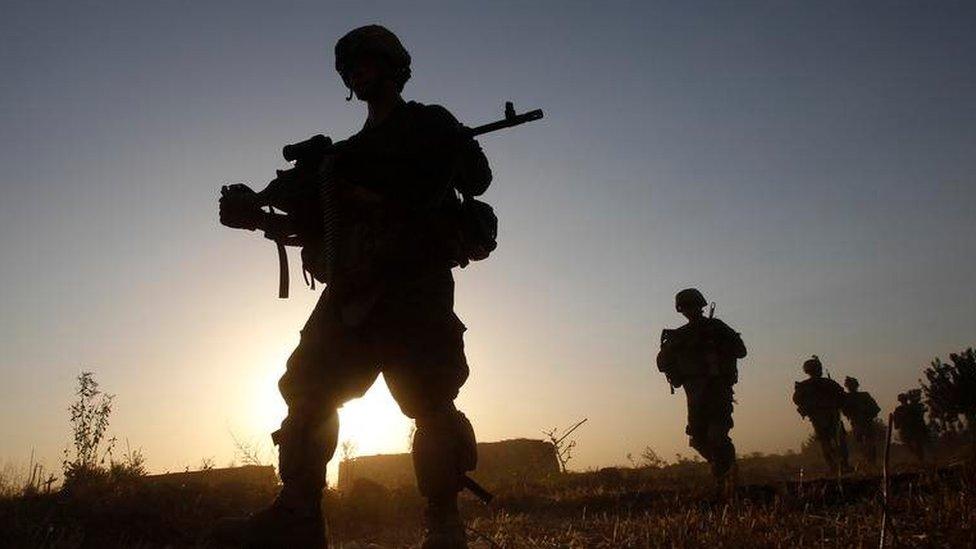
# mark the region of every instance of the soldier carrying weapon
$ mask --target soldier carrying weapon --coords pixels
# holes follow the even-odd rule
[[[893,412],[893,425],[897,430],[900,438],[920,463],[924,463],[926,448],[929,442],[929,433],[924,418],[926,407],[921,401],[921,390],[915,389],[898,395],[899,404]]]
[[[364,129],[348,139],[334,144],[322,135],[286,148],[285,157],[297,161],[259,194],[240,184],[225,188],[220,201],[220,221],[231,228],[260,229],[277,242],[283,267],[282,296],[287,295],[287,263],[283,255],[284,245],[302,245],[303,269],[327,286],[301,332],[301,337],[277,386],[288,407],[287,416],[272,437],[278,448],[282,489],[272,505],[231,528],[246,545],[264,547],[327,547],[321,504],[327,464],[336,451],[339,427],[337,410],[345,401],[363,396],[381,372],[402,412],[417,422],[411,450],[419,489],[427,502],[427,529],[422,548],[466,548],[466,534],[457,506],[458,491],[472,484],[463,473],[475,469],[477,456],[473,426],[453,403],[469,374],[462,338],[465,327],[453,311],[454,285],[451,268],[486,256],[494,247],[495,220],[489,206],[471,198],[484,192],[493,178],[487,160],[473,135],[540,118],[541,111],[516,116],[509,104],[505,120],[473,130],[463,127],[444,107],[405,101],[400,94],[411,75],[410,56],[394,33],[375,24],[350,31],[335,44],[335,67],[351,94],[368,105]],[[260,209],[269,205],[286,211],[286,215]]]
[[[803,370],[809,376],[806,380],[795,383],[793,400],[801,417],[809,418],[814,428],[815,435],[821,446],[824,458],[831,471],[845,471],[849,469],[846,433],[840,418],[840,412],[845,402],[845,393],[843,388],[832,379],[823,377],[823,366],[818,356],[814,355],[803,363]]]
[[[676,310],[689,321],[678,329],[663,329],[660,350],[657,356],[657,368],[666,375],[673,392],[675,387],[684,387],[688,410],[688,422],[686,430],[690,445],[709,462],[720,491],[734,489],[735,448],[729,434],[733,426],[733,387],[738,381],[737,360],[746,357],[747,350],[739,334],[723,322],[710,314],[706,317],[703,310],[707,303],[701,292],[693,287],[680,291],[676,296]]]
[[[859,381],[855,378],[848,376],[845,380],[844,384],[848,391],[845,395],[845,399],[842,412],[851,424],[853,438],[858,448],[871,465],[875,465],[877,460],[877,447],[880,440],[881,431],[878,427],[877,417],[881,410],[873,397],[867,391],[859,391]]]

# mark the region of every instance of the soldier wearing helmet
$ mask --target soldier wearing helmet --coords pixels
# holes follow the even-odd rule
[[[929,434],[924,417],[926,407],[921,401],[921,390],[914,389],[898,395],[899,404],[893,412],[892,420],[902,442],[916,458],[920,463],[924,463],[926,448],[929,442]]]
[[[823,366],[818,356],[814,355],[803,363],[803,371],[808,375],[808,379],[795,383],[793,399],[801,416],[810,420],[814,428],[815,435],[821,447],[825,461],[831,470],[849,470],[846,434],[840,418],[840,413],[846,399],[844,389],[832,379],[823,377]]]
[[[338,219],[366,223],[392,245],[379,249],[368,291],[330,286],[323,294],[302,331],[299,344],[290,357],[278,387],[288,407],[287,416],[273,436],[279,451],[279,472],[283,486],[274,503],[239,525],[247,544],[265,547],[326,547],[326,538],[321,506],[327,464],[334,455],[338,439],[338,407],[364,394],[381,373],[404,414],[416,421],[412,450],[419,490],[427,502],[427,532],[423,548],[466,548],[465,530],[458,511],[457,498],[465,472],[474,469],[477,457],[472,423],[453,404],[469,372],[463,347],[464,326],[453,311],[454,287],[449,226],[446,221],[459,204],[455,191],[476,195],[486,190],[492,175],[480,146],[444,107],[405,101],[400,94],[411,75],[410,56],[394,33],[376,24],[354,29],[339,40],[335,48],[335,67],[352,96],[367,104],[364,129],[347,139],[322,169],[335,179],[352,206]],[[249,224],[260,226],[271,214],[263,214]]]
[[[873,397],[868,392],[859,390],[859,381],[854,377],[846,376],[844,384],[847,391],[842,412],[850,423],[853,437],[857,448],[863,455],[869,464],[875,465],[877,459],[877,448],[881,438],[881,432],[877,418],[880,408]]]
[[[721,320],[705,315],[703,309],[708,304],[701,292],[693,287],[678,292],[675,299],[675,309],[687,319],[687,323],[679,328],[662,332],[661,347],[657,357],[657,368],[665,374],[672,387],[684,387],[688,411],[688,423],[686,429],[690,445],[709,462],[720,490],[731,490],[734,486],[735,448],[729,435],[733,425],[733,387],[738,379],[736,361],[746,356],[747,350],[739,334]]]

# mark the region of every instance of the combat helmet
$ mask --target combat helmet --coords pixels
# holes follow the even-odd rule
[[[393,71],[392,77],[400,90],[410,77],[411,73],[410,67],[411,57],[398,38],[392,31],[380,25],[373,24],[354,29],[339,39],[335,46],[335,67],[338,73],[342,75],[349,70],[354,62],[363,55],[372,55],[385,59]]]
[[[818,356],[813,354],[812,357],[806,360],[803,364],[803,370],[807,375],[818,377],[822,376],[823,366]]]
[[[856,391],[859,387],[859,382],[856,378],[849,376],[845,376],[844,386],[852,391]]]
[[[678,312],[689,309],[700,309],[706,306],[707,302],[701,292],[695,288],[688,288],[680,291],[676,294],[675,301],[676,305],[675,306]]]

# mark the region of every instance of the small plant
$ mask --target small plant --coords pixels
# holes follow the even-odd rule
[[[109,471],[111,479],[115,481],[124,481],[144,476],[148,473],[145,468],[145,459],[141,449],[132,449],[127,438],[126,438],[126,450],[122,455],[122,459],[117,461],[110,455],[110,466]]]
[[[567,464],[572,458],[572,451],[576,446],[576,441],[567,437],[588,420],[585,418],[560,434],[558,427],[541,431],[553,445],[558,463],[560,467],[560,471],[564,473],[567,471]]]
[[[347,439],[341,443],[340,449],[341,461],[345,462],[353,460],[356,457],[357,447],[356,443],[351,439]]]
[[[230,434],[235,446],[236,451],[235,460],[240,460],[241,464],[245,466],[250,465],[265,465],[264,452],[260,446],[251,441],[246,441],[239,438],[231,430]]]
[[[70,407],[70,422],[72,427],[74,451],[72,455],[66,447],[62,464],[66,486],[84,480],[93,480],[105,476],[107,472],[103,467],[106,457],[110,456],[116,442],[115,438],[105,439],[110,417],[114,395],[102,393],[92,371],[84,371],[77,377],[78,385],[76,392],[77,399]]]
[[[653,469],[660,469],[665,467],[668,465],[667,461],[660,457],[650,446],[646,446],[642,451],[640,456],[642,465],[645,467]]]

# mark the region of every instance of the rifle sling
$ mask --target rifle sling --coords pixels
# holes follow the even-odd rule
[[[289,284],[290,286],[287,252],[284,244],[282,240],[276,238],[275,242],[277,251],[279,268],[279,284],[278,297],[282,299],[288,298],[289,294]]]

